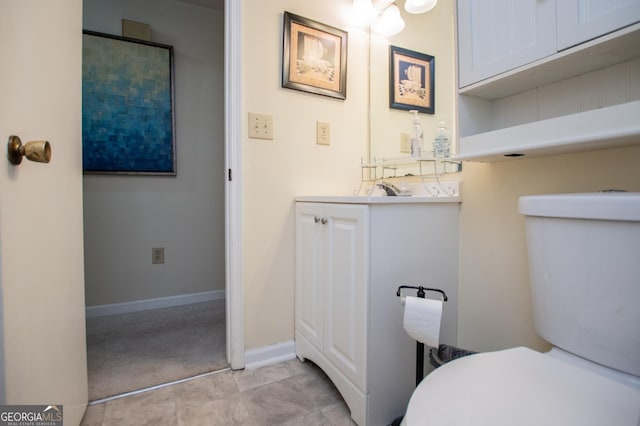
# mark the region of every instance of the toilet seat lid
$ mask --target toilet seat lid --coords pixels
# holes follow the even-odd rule
[[[458,359],[442,366],[427,376],[416,389],[410,401],[405,419],[408,426],[429,425],[489,425],[493,426],[512,425],[620,425],[638,426],[640,419],[640,390],[634,388],[527,348],[520,347],[496,352],[477,354]]]

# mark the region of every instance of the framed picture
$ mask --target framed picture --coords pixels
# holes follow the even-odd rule
[[[123,174],[176,175],[173,58],[173,47],[165,45],[89,31],[83,31],[82,109],[83,171],[90,174]]]
[[[282,87],[308,92],[340,99],[346,99],[347,53],[347,33],[339,29],[298,16],[288,12],[284,12],[284,39],[282,69]]]
[[[435,114],[434,95],[434,85],[435,57],[394,46],[390,46],[390,108],[406,110],[417,110],[422,113]]]

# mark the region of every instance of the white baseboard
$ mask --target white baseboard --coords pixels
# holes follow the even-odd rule
[[[295,358],[295,344],[294,340],[284,342],[245,351],[245,369],[253,369],[293,359]]]
[[[86,318],[91,318],[119,314],[129,313],[153,309],[163,308],[217,300],[225,299],[225,290],[216,290],[212,291],[151,299],[128,302],[104,305],[89,306],[85,308],[86,314]]]

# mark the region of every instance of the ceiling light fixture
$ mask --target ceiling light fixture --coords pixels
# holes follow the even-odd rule
[[[358,25],[372,25],[375,31],[385,36],[389,36],[397,34],[404,29],[405,23],[402,17],[399,9],[394,0],[354,0],[352,12],[353,16],[352,21]],[[417,14],[428,12],[436,6],[438,0],[405,0],[405,10],[410,13]]]

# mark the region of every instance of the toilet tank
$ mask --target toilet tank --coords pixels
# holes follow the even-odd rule
[[[595,362],[640,377],[640,193],[588,193],[545,195],[520,197],[518,211],[525,216],[527,243],[536,328],[539,334],[555,346]]]

